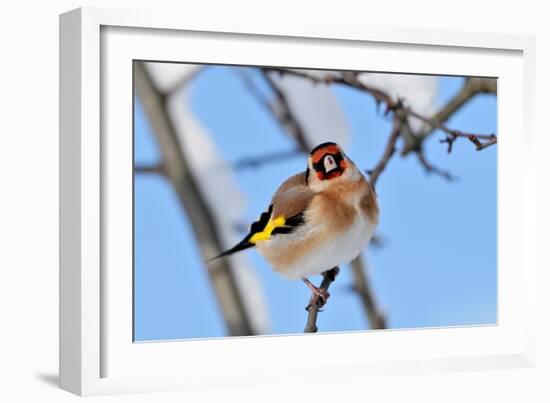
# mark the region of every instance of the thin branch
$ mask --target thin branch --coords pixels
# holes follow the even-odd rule
[[[396,144],[398,139],[400,135],[401,126],[400,122],[398,118],[394,117],[392,127],[392,129],[382,156],[381,158],[373,170],[369,172],[369,181],[374,189],[379,176],[386,167],[389,161],[394,154],[396,149]]]
[[[482,144],[478,145],[477,145],[476,149],[479,151],[492,145],[497,143],[497,139],[496,137]]]
[[[262,70],[264,79],[276,96],[277,106],[270,104],[273,115],[295,140],[300,148],[306,152],[310,152],[311,145],[307,143],[307,137],[301,124],[294,114],[290,106],[286,95],[269,75],[267,72]]]
[[[268,84],[275,94],[278,104],[278,108],[275,108],[273,103],[267,101],[261,96],[259,91],[254,85],[250,78],[244,77],[246,86],[256,99],[270,110],[275,118],[279,121],[282,127],[287,129],[289,133],[295,140],[299,148],[306,153],[309,153],[311,145],[307,144],[307,136],[297,117],[295,116],[284,92],[269,75],[269,69],[262,69],[263,76]],[[317,320],[318,307],[314,308],[310,307],[308,315],[308,323],[305,330],[307,332],[317,332],[316,320]],[[329,277],[325,276],[321,288],[325,286],[327,290],[332,281]],[[375,300],[371,295],[370,300]],[[340,269],[334,268],[336,269],[335,274]],[[369,308],[363,307],[367,310]]]
[[[275,95],[275,101],[271,101],[263,95],[250,76],[247,71],[240,69],[240,75],[247,90],[266,110],[270,112],[272,116],[284,130],[288,132],[297,143],[300,149],[305,152],[309,152],[310,146],[307,142],[305,134],[302,125],[294,114],[288,102],[286,95],[269,75],[266,71],[260,70],[265,81]]]
[[[473,143],[478,151],[497,143],[497,138],[495,134],[484,135],[480,134],[469,133],[457,130],[451,129],[444,124],[433,119],[426,118],[408,108],[408,114],[428,124],[434,128],[441,130],[447,134],[447,138],[441,141],[449,144],[447,152],[451,153],[452,145],[457,138],[466,138]]]
[[[361,299],[362,305],[365,309],[366,314],[372,329],[382,329],[386,328],[386,319],[380,308],[378,306],[375,298],[373,298],[373,293],[370,287],[369,281],[366,273],[366,269],[360,256],[351,262],[352,273],[353,277],[353,289]]]
[[[492,79],[485,79],[468,77],[464,81],[464,83],[460,90],[444,105],[441,108],[438,112],[433,115],[432,119],[439,122],[444,123],[457,111],[476,95],[482,93],[492,93],[496,94],[496,80]],[[424,138],[435,130],[432,128],[428,128],[421,134]]]
[[[358,80],[356,74],[344,74],[348,83],[356,88],[360,88],[372,94],[378,100],[386,104],[387,111],[392,111],[395,113],[402,113],[407,116],[416,118],[432,127],[434,129],[438,129],[448,134],[454,140],[460,137],[466,138],[475,144],[477,151],[497,142],[497,138],[495,134],[484,134],[468,133],[447,127],[442,121],[426,117],[416,112],[409,107],[404,105],[400,100],[394,101],[386,93],[364,84]],[[488,140],[486,142],[481,140]]]
[[[309,80],[315,84],[328,84],[335,83],[361,90],[362,91],[367,92],[374,98],[377,103],[383,103],[387,106],[387,111],[396,109],[398,101],[394,101],[388,93],[367,85],[358,80],[356,72],[342,72],[339,76],[329,72],[324,78],[320,78],[307,72],[304,70],[292,70],[284,68],[269,67],[262,69],[266,72],[273,71],[283,75],[291,75],[304,78]]]
[[[304,333],[314,333],[318,331],[317,324],[317,317],[321,307],[317,303],[313,303],[308,306],[308,315]],[[340,269],[337,266],[323,273],[323,279],[321,284],[319,288],[327,292],[332,282],[334,282],[337,275]]]
[[[438,112],[433,115],[431,119],[435,122],[444,123],[469,101],[479,94],[484,93],[496,94],[496,80],[494,79],[469,77],[464,80],[464,84],[461,88],[446,104],[442,106]],[[408,152],[420,149],[420,143],[437,130],[437,126],[428,125],[418,136],[419,141],[418,144],[407,144],[402,151],[402,155],[406,155]],[[448,143],[447,139],[440,142]]]
[[[164,164],[160,163],[156,164],[146,165],[135,165],[134,168],[134,173],[137,174],[156,174],[165,175],[165,169]]]
[[[390,95],[383,91],[363,83],[358,78],[356,72],[343,72],[341,75],[327,74],[323,80],[304,71],[270,67],[262,69],[266,72],[274,71],[284,75],[285,74],[301,77],[309,80],[316,84],[323,83],[336,83],[357,89],[368,93],[374,98],[377,103],[382,103],[386,105],[386,112],[402,113],[407,116],[416,118],[427,124],[433,129],[439,129],[448,134],[453,141],[460,137],[466,138],[475,144],[477,150],[481,150],[489,146],[497,143],[497,138],[495,134],[484,135],[486,134],[467,133],[449,128],[440,120],[433,118],[426,117],[416,112],[409,107],[405,106],[400,100],[394,100]],[[485,88],[489,93],[489,88]]]
[[[254,99],[261,105],[271,113],[275,113],[274,105],[272,103],[268,98],[268,97],[263,94],[255,83],[250,72],[248,68],[241,68],[236,71],[243,83],[245,88]]]
[[[292,149],[294,150],[282,151],[277,151],[260,155],[256,157],[245,157],[238,160],[233,164],[233,169],[237,171],[242,170],[259,168],[265,165],[290,159],[303,154],[303,151],[299,149]]]
[[[279,151],[266,154],[256,157],[245,157],[234,164],[234,170],[242,170],[250,168],[257,168],[264,165],[292,158],[300,154],[309,152],[309,146],[306,142],[305,133],[300,123],[293,113],[284,93],[268,75],[264,73],[264,79],[276,96],[276,102],[270,101],[257,87],[248,71],[240,68],[239,73],[245,87],[248,91],[257,101],[261,105],[265,108],[284,130],[288,132],[298,143],[298,148],[288,151]]]

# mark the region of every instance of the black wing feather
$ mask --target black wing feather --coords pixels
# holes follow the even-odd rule
[[[235,253],[255,246],[256,245],[248,241],[255,234],[264,230],[272,215],[273,205],[270,205],[269,209],[266,212],[262,213],[259,219],[251,224],[249,232],[246,237],[233,247],[208,260],[208,262],[226,256],[231,255]],[[304,212],[302,212],[291,217],[285,220],[285,226],[274,228],[271,234],[273,235],[282,234],[287,234],[291,233],[305,222]]]
[[[267,211],[262,213],[259,219],[251,224],[249,232],[246,237],[233,247],[212,258],[208,260],[208,262],[226,256],[231,255],[235,253],[255,246],[254,244],[249,242],[250,238],[256,233],[260,232],[264,230],[271,217],[273,206],[274,205],[270,205]]]
[[[299,213],[285,220],[285,225],[282,227],[278,227],[272,230],[272,235],[281,234],[288,234],[294,232],[296,228],[304,224],[305,220],[304,213]]]

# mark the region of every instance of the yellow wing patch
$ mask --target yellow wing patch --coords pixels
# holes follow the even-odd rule
[[[255,233],[249,240],[250,243],[255,243],[261,241],[269,240],[274,229],[279,227],[283,227],[286,221],[284,216],[280,216],[275,219],[269,221],[266,225],[264,229],[260,232]]]

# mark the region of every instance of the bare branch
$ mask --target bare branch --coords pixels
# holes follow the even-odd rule
[[[450,129],[444,124],[436,120],[430,118],[426,118],[415,112],[407,108],[408,112],[408,115],[412,116],[430,125],[432,128],[441,130],[447,134],[447,138],[441,142],[449,143],[448,153],[450,153],[452,147],[452,143],[459,137],[466,138],[476,146],[476,150],[481,150],[489,146],[497,143],[497,138],[495,134],[490,134],[486,135],[463,132],[458,130]]]
[[[301,124],[294,114],[288,102],[286,95],[269,75],[267,72],[262,70],[264,79],[275,94],[278,108],[273,105],[272,108],[273,115],[295,140],[300,148],[306,152],[310,152],[311,145],[307,143],[307,138]]]
[[[258,168],[265,165],[290,159],[303,154],[303,151],[299,149],[292,149],[294,150],[283,151],[279,151],[268,153],[255,157],[245,157],[235,162],[233,166],[234,170],[241,170]]]
[[[497,137],[493,134],[486,135],[482,134],[468,133],[448,128],[442,120],[426,117],[416,112],[409,107],[405,106],[400,100],[395,100],[387,93],[374,87],[365,84],[358,79],[356,72],[344,72],[340,75],[336,75],[328,73],[324,80],[303,71],[269,67],[271,68],[264,68],[264,71],[275,71],[281,74],[293,75],[307,79],[317,84],[322,83],[336,83],[357,89],[368,93],[374,98],[377,103],[382,103],[386,105],[386,112],[401,113],[407,116],[416,118],[427,124],[433,129],[439,129],[448,134],[453,141],[460,137],[468,138],[471,142],[475,144],[477,150],[481,150],[489,146],[497,143]],[[479,92],[489,92],[493,90],[492,85],[485,83],[479,84]],[[451,113],[451,107],[449,110],[443,112],[438,118],[444,118],[446,114]],[[459,100],[455,100],[456,104],[452,108],[459,108]]]
[[[240,75],[247,90],[264,108],[270,112],[272,116],[279,124],[297,143],[300,149],[305,152],[309,152],[310,146],[307,142],[305,134],[302,125],[294,114],[283,91],[279,87],[275,81],[271,78],[267,72],[261,70],[264,80],[275,95],[275,101],[271,101],[265,97],[257,87],[247,71],[240,69]]]
[[[427,124],[434,129],[438,129],[443,131],[449,135],[454,140],[459,137],[466,138],[475,144],[477,151],[497,142],[497,138],[495,134],[491,134],[487,135],[483,134],[468,133],[449,128],[440,120],[426,117],[416,112],[409,107],[405,106],[399,100],[393,101],[389,95],[381,91],[363,84],[357,78],[356,74],[344,74],[343,77],[347,77],[346,82],[356,88],[360,88],[370,93],[380,102],[386,103],[386,111],[392,111],[395,113],[402,113],[407,116],[416,118]],[[444,117],[442,113],[440,118]],[[445,113],[450,113],[450,109],[449,111]],[[487,142],[483,141],[481,140],[487,140]]]
[[[146,165],[135,165],[134,168],[134,173],[137,174],[157,174],[164,175],[165,171],[164,164],[160,163],[156,164]]]
[[[308,315],[304,333],[314,333],[318,331],[317,324],[317,317],[321,307],[317,303],[313,303],[308,306]],[[319,289],[326,291],[328,290],[332,282],[334,282],[337,275],[340,269],[337,266],[323,273],[323,279]]]
[[[196,178],[192,175],[188,163],[165,104],[165,96],[156,89],[142,62],[134,62],[134,79],[135,87],[151,123],[155,137],[160,147],[163,158],[164,171],[179,198],[181,204],[185,210],[197,239],[202,256],[205,261],[220,252],[224,249],[213,216],[199,190]],[[208,273],[220,307],[231,335],[248,335],[253,334],[253,329],[244,305],[244,297],[238,287],[229,259],[224,258],[212,261],[208,264]]]
[[[274,106],[270,100],[265,96],[261,93],[260,89],[256,86],[248,70],[244,68],[237,69],[237,71],[245,87],[249,93],[251,95],[255,98],[258,103],[271,113],[272,113],[277,120],[277,114]]]
[[[496,80],[492,79],[486,79],[469,77],[466,78],[462,87],[432,118],[433,120],[444,123],[457,111],[477,94],[484,93],[492,93],[496,94]],[[422,135],[424,137],[433,132],[433,129],[428,128]]]
[[[273,103],[268,102],[260,94],[258,90],[250,79],[246,77],[243,78],[248,89],[257,100],[271,111],[273,115],[295,140],[299,148],[306,153],[309,153],[311,145],[307,144],[307,137],[305,132],[299,121],[294,114],[283,91],[277,85],[273,79],[269,75],[270,69],[262,69],[263,75],[266,81],[275,94],[278,102],[278,108],[274,107]],[[316,324],[318,309],[317,307],[313,308],[310,307],[308,318],[308,323],[305,330],[307,332],[316,332],[317,328]],[[325,286],[327,290],[331,282],[325,275],[321,288]],[[370,299],[374,300],[371,295]],[[400,135],[397,132],[396,136]]]
[[[479,151],[492,145],[497,143],[497,139],[496,137],[482,144],[476,145],[476,149]]]
[[[380,175],[395,152],[396,148],[396,144],[399,137],[400,136],[401,124],[398,118],[394,117],[393,121],[392,128],[388,141],[381,158],[373,170],[369,172],[369,181],[374,189],[376,184],[376,183]]]
[[[438,112],[433,115],[432,120],[435,122],[445,123],[449,118],[463,106],[477,95],[481,93],[489,93],[496,94],[496,80],[492,79],[468,77],[466,78],[462,87]],[[418,136],[421,142],[424,140],[430,135],[435,132],[437,128],[429,125]],[[408,145],[403,149],[402,154],[405,155],[414,148]],[[444,140],[441,142],[449,142]],[[448,143],[450,144],[452,149],[452,143]]]

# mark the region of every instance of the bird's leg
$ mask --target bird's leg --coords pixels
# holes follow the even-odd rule
[[[328,277],[328,279],[332,282],[334,282],[340,270],[338,266],[337,266],[333,268],[322,273],[322,274],[324,278]]]
[[[328,291],[322,288],[317,287],[306,278],[303,279],[303,280],[311,291],[312,291],[312,295],[308,304],[305,309],[308,310],[311,306],[315,305],[319,308],[325,305],[330,295]]]

